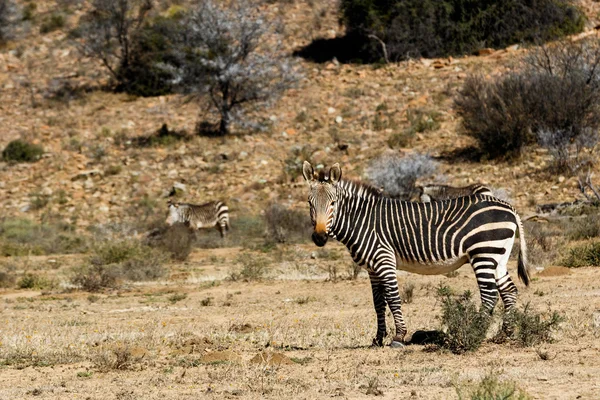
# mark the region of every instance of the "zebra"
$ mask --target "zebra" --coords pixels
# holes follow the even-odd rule
[[[473,194],[479,194],[491,196],[494,196],[493,191],[487,186],[480,184],[472,184],[472,185],[461,187],[455,187],[444,185],[433,185],[417,186],[416,189],[418,193],[419,200],[422,202],[439,201],[454,198],[472,195]]]
[[[230,228],[229,219],[229,211],[227,206],[221,201],[216,201],[210,202],[200,205],[196,205],[188,203],[181,203],[168,201],[169,213],[166,222],[169,226],[178,222],[183,223],[194,229],[211,228],[216,227],[219,231],[223,239]]]
[[[396,269],[427,275],[446,274],[469,262],[473,267],[480,292],[483,309],[491,313],[498,299],[498,291],[507,312],[514,310],[518,290],[508,274],[507,265],[517,229],[520,240],[518,263],[518,275],[525,285],[529,285],[529,275],[526,258],[526,246],[521,219],[510,204],[485,194],[479,194],[438,202],[421,203],[404,201],[387,197],[377,189],[369,185],[351,180],[341,180],[342,172],[338,163],[334,164],[327,173],[322,171],[316,177],[310,162],[303,163],[303,176],[309,187],[308,201],[314,230],[311,238],[319,248],[325,245],[329,237],[337,239],[348,248],[354,261],[368,271],[377,319],[377,334],[373,341],[373,346],[382,346],[386,331],[385,308],[387,304],[393,316],[396,331],[391,343],[392,347],[402,347],[407,330],[402,314]]]

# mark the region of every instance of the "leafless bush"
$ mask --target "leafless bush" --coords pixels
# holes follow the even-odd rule
[[[213,0],[200,2],[186,17],[183,24],[187,27],[175,52],[175,62],[166,62],[164,67],[173,74],[175,82],[186,92],[197,95],[208,94],[217,113],[220,117],[219,134],[224,135],[228,133],[232,123],[251,125],[250,121],[244,117],[244,113],[270,104],[286,90],[295,85],[299,77],[296,67],[280,48],[276,33],[276,24],[250,1],[244,0],[234,0],[225,7]]]
[[[586,153],[595,147],[598,141],[597,132],[600,125],[600,44],[596,39],[574,43],[566,42],[550,47],[542,47],[523,60],[519,69],[493,80],[487,80],[481,76],[468,77],[455,100],[455,106],[463,121],[465,133],[475,138],[483,152],[489,157],[501,157],[518,154],[524,145],[535,142],[548,149],[555,158],[557,171],[574,173],[589,161]]]
[[[372,182],[378,187],[382,187],[390,196],[402,199],[409,200],[415,188],[415,184],[418,179],[433,174],[437,168],[436,162],[426,155],[417,153],[403,157],[392,155],[383,156],[375,160],[367,169],[367,175]]]

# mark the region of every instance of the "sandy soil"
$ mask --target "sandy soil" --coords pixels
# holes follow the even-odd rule
[[[565,273],[535,274],[530,289],[520,285],[520,304],[530,303],[536,311],[557,310],[565,319],[553,342],[530,348],[487,342],[474,353],[459,355],[410,344],[403,349],[369,348],[376,326],[368,279],[362,274],[355,280],[328,281],[327,274],[311,273],[310,257],[293,263],[278,261],[274,253],[271,278],[253,282],[224,280],[231,269],[231,260],[240,249],[197,250],[187,263],[173,266],[174,271],[192,271],[179,280],[131,286],[126,290],[95,295],[79,292],[6,291],[1,293],[0,357],[6,365],[0,366],[0,399],[160,399],[209,398],[367,398],[379,393],[385,398],[413,398],[426,399],[457,398],[456,385],[468,385],[493,372],[501,379],[516,382],[521,389],[538,399],[595,399],[600,394],[600,269],[582,268]],[[454,278],[399,273],[400,286],[408,282],[415,284],[414,301],[403,306],[409,331],[439,329],[440,306],[434,293],[441,283],[457,291],[477,289],[471,269],[463,266]],[[350,263],[347,254],[331,262],[338,264],[341,278]],[[296,245],[294,254],[310,254],[314,247]],[[59,275],[68,264],[52,272]],[[342,250],[333,243],[333,251]]]

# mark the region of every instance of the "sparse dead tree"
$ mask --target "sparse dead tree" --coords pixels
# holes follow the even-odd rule
[[[134,37],[140,30],[153,7],[152,0],[93,0],[91,10],[82,18],[77,30],[79,37],[78,43],[80,51],[86,56],[95,58],[101,61],[118,84],[118,89],[126,85],[127,73],[132,60]]]
[[[186,29],[176,50],[178,56],[177,65],[164,65],[172,71],[176,83],[187,93],[195,95],[209,95],[212,107],[220,117],[218,135],[225,135],[229,133],[232,123],[242,125],[253,125],[243,114],[268,106],[286,90],[296,84],[300,76],[294,62],[281,50],[275,23],[270,21],[255,4],[245,0],[236,0],[224,3],[208,0],[197,5],[182,22]]]

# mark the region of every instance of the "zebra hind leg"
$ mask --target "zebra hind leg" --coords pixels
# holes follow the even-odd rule
[[[504,309],[505,313],[502,326],[502,330],[509,338],[514,332],[514,312],[517,299],[517,295],[518,291],[516,286],[508,274],[507,272],[505,275],[496,281],[501,298],[504,305]]]
[[[376,336],[373,340],[372,345],[374,347],[382,347],[384,338],[386,334],[386,320],[385,316],[386,308],[386,302],[383,289],[382,284],[377,276],[371,273],[369,273],[371,283],[374,307],[376,312],[377,318],[377,332]]]
[[[495,275],[496,271],[497,261],[487,255],[484,257],[478,255],[470,258],[470,262],[474,270],[480,292],[481,300],[481,311],[486,310],[491,315],[498,300],[498,289]]]

